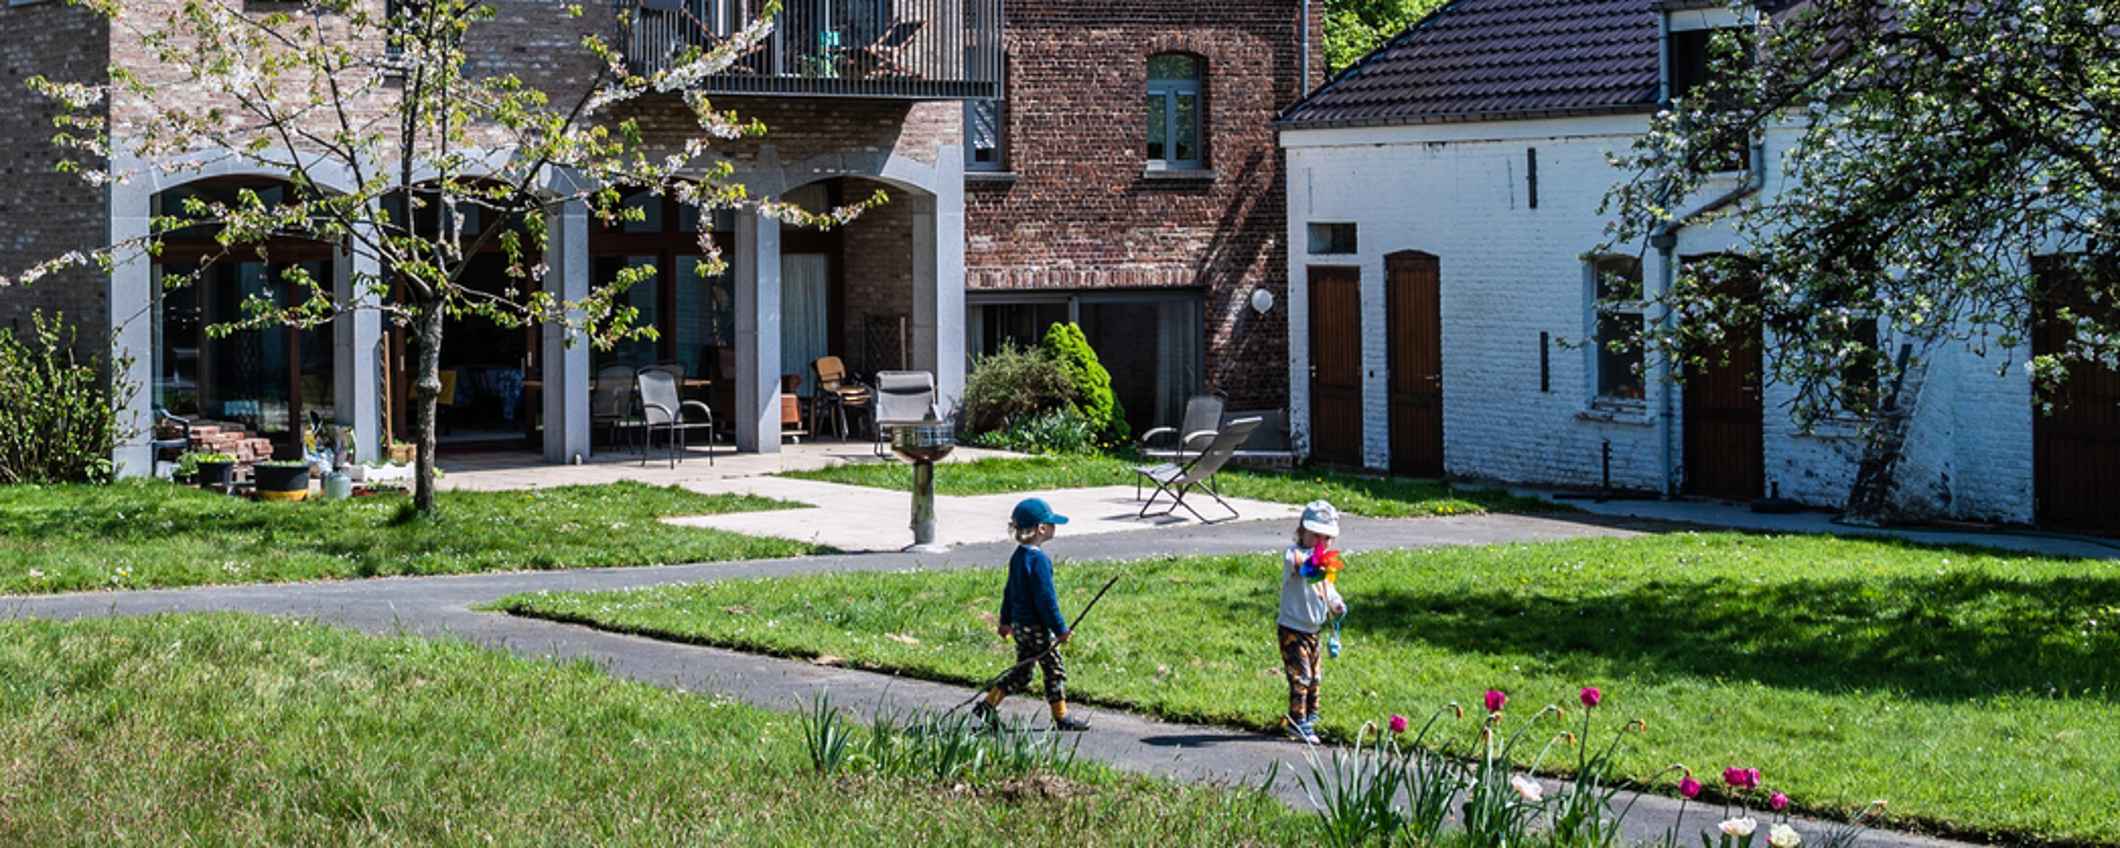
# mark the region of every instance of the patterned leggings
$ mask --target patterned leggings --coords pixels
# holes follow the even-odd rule
[[[1011,694],[1026,691],[1031,679],[1033,665],[1024,662],[1042,654],[1043,658],[1035,664],[1042,673],[1044,694],[1048,703],[1058,703],[1065,700],[1066,671],[1060,655],[1057,651],[1047,652],[1053,644],[1052,632],[1042,627],[1017,626],[1012,630],[1019,666],[999,684],[1003,692]]]
[[[1289,689],[1288,715],[1297,719],[1317,714],[1321,679],[1321,666],[1319,660],[1319,636],[1315,633],[1306,633],[1283,626],[1278,628],[1279,645]]]

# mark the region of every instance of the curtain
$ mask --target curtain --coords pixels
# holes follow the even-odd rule
[[[806,390],[811,388],[811,364],[818,358],[829,355],[829,257],[821,254],[787,254],[782,257],[781,373],[801,376]]]

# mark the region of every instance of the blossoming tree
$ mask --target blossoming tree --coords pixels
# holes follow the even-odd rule
[[[1757,22],[1716,35],[1709,78],[1653,118],[1650,132],[1614,163],[1630,176],[1606,195],[1614,244],[1666,243],[1673,228],[1720,220],[1735,229],[1741,252],[1690,264],[1656,300],[1672,319],[1647,328],[1641,343],[1677,363],[1698,362],[1734,328],[1759,329],[1768,343],[1764,380],[1789,387],[1793,416],[1807,429],[1830,417],[1862,422],[1857,477],[1848,505],[1851,515],[1877,517],[1892,506],[1894,479],[1928,362],[1954,346],[1987,357],[2000,370],[2027,369],[2041,391],[2051,391],[2073,370],[2120,365],[2120,167],[2120,15],[2108,1],[1812,0],[1806,3],[1737,4],[1739,19]],[[2032,357],[2027,330],[2038,319],[2068,324],[2068,344]],[[1754,192],[1715,198],[1710,175],[1734,165]],[[1789,138],[1785,156],[1736,155],[1778,132]],[[1757,4],[1784,12],[1755,16]]]
[[[628,19],[603,6],[552,5],[550,27],[581,32],[577,57],[543,57],[579,71],[560,82],[527,80],[477,52],[503,35],[488,31],[496,10],[474,0],[302,0],[260,13],[239,0],[81,0],[110,23],[114,38],[134,39],[146,49],[138,66],[110,67],[107,85],[32,80],[32,89],[60,105],[55,141],[69,154],[61,166],[93,184],[144,179],[171,186],[215,167],[276,173],[290,184],[285,196],[269,200],[251,189],[220,201],[191,197],[152,218],[147,234],[49,260],[1,284],[28,284],[68,267],[111,268],[157,254],[171,234],[209,232],[221,249],[190,272],[163,276],[164,287],[191,285],[214,261],[260,255],[270,240],[291,238],[335,245],[355,258],[350,287],[315,278],[297,265],[284,274],[298,295],[279,302],[257,295],[244,302],[241,319],[207,329],[216,335],[268,325],[319,326],[356,310],[375,310],[415,338],[413,435],[417,446],[415,504],[423,514],[434,511],[435,421],[445,318],[475,316],[505,326],[563,324],[595,346],[653,334],[620,295],[653,276],[653,268],[628,268],[579,299],[566,301],[542,288],[550,221],[572,203],[608,224],[645,217],[627,195],[671,196],[699,210],[702,276],[721,273],[723,262],[706,230],[716,210],[735,209],[805,226],[841,224],[881,197],[822,213],[751,198],[713,151],[715,144],[759,136],[765,128],[712,105],[699,87],[767,36],[777,3],[732,36],[707,48],[689,47],[647,73],[633,69],[622,52]],[[470,285],[465,277],[474,256],[497,249],[505,259],[506,292]],[[685,115],[685,133],[651,137],[638,120],[649,97]],[[126,103],[122,132],[114,132],[104,104]]]

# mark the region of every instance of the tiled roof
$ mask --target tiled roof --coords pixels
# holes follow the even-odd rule
[[[1655,0],[1453,0],[1284,111],[1280,123],[1289,128],[1405,124],[1652,109],[1658,92],[1658,14]]]

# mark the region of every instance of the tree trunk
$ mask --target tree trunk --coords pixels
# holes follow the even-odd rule
[[[435,511],[435,465],[437,404],[441,389],[439,358],[445,312],[437,302],[424,306],[416,321],[419,346],[414,394],[416,457],[414,507],[421,515],[433,515]]]

